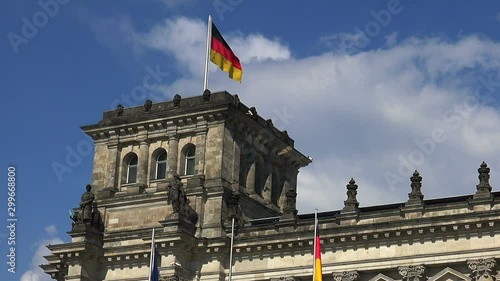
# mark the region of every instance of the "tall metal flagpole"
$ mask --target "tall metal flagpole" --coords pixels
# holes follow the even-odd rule
[[[313,251],[313,281],[315,280],[316,266],[316,245],[317,227],[317,221],[318,223],[317,217],[317,213],[318,209],[315,209],[315,215],[314,230],[314,234]]]
[[[153,268],[153,263],[154,247],[154,228],[153,226],[152,235],[151,247],[150,256],[150,262],[149,273],[148,280],[151,281],[151,275]]]
[[[235,219],[233,216],[232,221],[231,235],[230,252],[230,257],[229,274],[229,281],[232,281],[232,267],[233,253],[234,235],[234,231]]]
[[[207,34],[206,45],[206,57],[204,75],[204,87],[203,91],[207,90],[208,88],[208,71],[210,55],[211,43],[211,37],[212,23],[212,19],[211,15],[209,15],[208,20]]]

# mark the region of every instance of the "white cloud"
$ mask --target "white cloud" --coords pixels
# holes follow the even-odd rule
[[[155,26],[148,33],[142,34],[134,32],[131,37],[136,38],[136,42],[148,48],[156,49],[173,56],[182,67],[187,67],[189,75],[202,76],[203,74],[206,46],[206,24],[200,20],[196,20],[184,17],[179,17],[172,19],[167,19],[162,23]],[[244,63],[251,61],[282,60],[290,58],[290,50],[280,42],[279,39],[269,39],[259,34],[252,34],[245,36],[230,32],[222,34],[239,59]]]
[[[360,52],[363,47],[365,47],[369,44],[370,40],[360,29],[351,33],[346,32],[342,32],[320,37],[320,43],[336,51],[343,53],[351,54]]]
[[[139,43],[146,47],[159,50],[169,55],[174,56],[181,68],[187,68],[189,74],[203,74],[204,60],[206,45],[206,27],[203,22],[182,17],[174,19],[167,19],[162,23],[155,26],[148,34],[136,35]]]
[[[284,42],[259,35],[234,34],[228,31],[226,39],[243,61],[243,84],[235,83],[220,71],[211,73],[209,88],[213,91],[225,90],[238,95],[244,104],[257,107],[259,114],[265,118],[272,118],[276,126],[287,130],[300,151],[314,158],[314,163],[300,171],[298,187],[299,213],[310,212],[317,208],[323,211],[342,208],[345,197],[345,186],[352,176],[359,185],[358,198],[361,206],[407,201],[410,190],[410,177],[416,167],[423,178],[423,193],[428,198],[474,193],[477,182],[477,168],[484,159],[492,169],[492,186],[500,186],[500,146],[500,114],[494,104],[498,104],[495,95],[500,89],[500,43],[476,36],[468,36],[452,41],[437,37],[415,37],[396,41],[396,35],[388,36],[385,48],[359,50],[353,55],[326,52],[319,55],[296,59]],[[133,37],[145,46],[171,55],[179,66],[188,66],[182,78],[162,87],[167,96],[176,93],[192,95],[201,94],[201,76],[203,72],[206,27],[202,21],[185,18],[167,19],[145,34],[133,33]],[[339,33],[322,40],[326,42],[352,40],[361,40],[358,34]],[[437,142],[431,139],[437,132],[444,141]],[[410,168],[405,162],[413,163]]]
[[[98,42],[102,45],[110,49],[113,56],[123,56],[130,57],[130,50],[136,55],[140,54],[142,49],[137,42],[136,36],[132,22],[129,16],[125,15],[120,15],[113,18],[99,18],[86,12],[86,10],[79,10],[78,16],[80,20],[87,24],[93,33],[96,40]]]
[[[32,258],[31,263],[31,268],[22,275],[20,281],[48,281],[52,280],[50,276],[44,273],[42,269],[38,266],[41,264],[46,264],[47,262],[44,257],[50,254],[50,252],[46,246],[50,244],[60,244],[64,242],[60,239],[52,236],[57,235],[57,230],[53,224],[45,228],[46,234],[52,238],[48,239],[45,239],[38,242],[34,247],[36,249],[35,253]]]
[[[57,235],[58,233],[56,228],[55,225],[50,225],[45,228],[46,233],[51,237],[53,237]]]
[[[398,33],[396,32],[392,32],[392,33],[386,36],[385,37],[386,41],[385,45],[387,46],[385,47],[392,47],[396,45],[397,43],[397,39]]]
[[[492,186],[498,181],[494,171],[500,172],[500,150],[497,145],[500,131],[500,115],[496,109],[484,103],[474,108],[458,110],[467,104],[468,97],[476,98],[470,88],[481,84],[481,77],[487,80],[490,72],[499,65],[500,44],[471,36],[452,42],[434,38],[413,38],[387,49],[366,51],[350,56],[327,53],[313,57],[277,61],[251,62],[244,65],[243,84],[234,83],[223,74],[213,75],[210,81],[212,88],[225,89],[232,93],[237,93],[245,104],[255,107],[264,118],[272,118],[276,125],[285,128],[296,141],[297,148],[316,160],[299,174],[298,201],[300,213],[310,212],[317,208],[323,211],[342,208],[345,197],[345,186],[352,176],[359,185],[358,198],[361,206],[365,206],[407,201],[410,190],[410,175],[416,167],[423,177],[423,192],[427,198],[446,197],[475,192],[478,165],[485,159],[492,168]],[[185,78],[165,87],[167,94],[171,91],[193,93],[200,88],[195,79]],[[446,137],[444,142],[427,144],[435,129],[442,130]],[[414,165],[407,170],[403,163],[413,160]],[[284,112],[292,116],[288,119],[279,118]],[[388,181],[387,174],[397,176],[392,182]],[[450,116],[458,120],[451,123]],[[494,75],[492,81],[500,81]],[[487,93],[484,86],[480,92]],[[449,117],[447,111],[453,112]]]
[[[253,34],[245,37],[238,37],[232,38],[231,48],[238,50],[237,55],[242,63],[247,63],[251,61],[280,60],[285,60],[290,58],[291,54],[288,48],[279,41],[279,39],[275,39],[271,40],[259,34]]]

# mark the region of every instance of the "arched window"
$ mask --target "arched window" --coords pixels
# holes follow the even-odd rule
[[[261,158],[259,157],[257,157],[255,163],[255,188],[254,186],[255,193],[261,196],[262,196],[262,193],[264,185],[264,181],[263,179],[264,175],[263,162]]]
[[[155,169],[155,179],[164,179],[166,178],[167,162],[167,154],[164,150],[163,152],[159,153],[156,158],[155,161],[156,162]]]
[[[134,155],[130,157],[131,158],[127,161],[126,172],[127,172],[126,177],[126,183],[135,183],[137,180],[137,175],[138,159],[136,155],[134,153]]]
[[[188,149],[185,154],[185,175],[194,175],[195,171],[195,147],[194,145],[189,148]]]
[[[275,204],[276,205],[278,205],[278,202],[282,193],[283,188],[283,184],[281,180],[279,172],[276,170],[274,170],[272,174],[272,179],[271,198],[271,202]]]

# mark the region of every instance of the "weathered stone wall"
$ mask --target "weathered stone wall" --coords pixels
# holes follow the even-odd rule
[[[124,231],[147,228],[148,229],[158,226],[158,221],[164,220],[166,216],[172,212],[172,208],[163,200],[157,203],[139,204],[132,206],[126,206],[114,208],[107,208],[105,227],[107,232],[111,232]]]

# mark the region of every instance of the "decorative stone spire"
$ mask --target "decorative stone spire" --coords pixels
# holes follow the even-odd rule
[[[474,195],[474,199],[481,198],[487,198],[491,197],[491,192],[492,188],[489,183],[489,179],[490,177],[489,173],[491,169],[487,167],[487,164],[483,161],[478,170],[479,176],[478,175],[479,183],[477,186],[477,191]]]
[[[356,198],[358,185],[356,184],[354,179],[352,177],[347,186],[346,184],[347,190],[347,199],[344,203],[344,207],[342,211],[343,212],[356,212],[360,209],[358,209],[359,203]]]
[[[407,205],[422,205],[424,196],[421,191],[422,183],[421,184],[422,178],[417,170],[416,169],[411,178],[410,177],[412,191],[408,194],[409,198],[408,202],[407,200]]]

